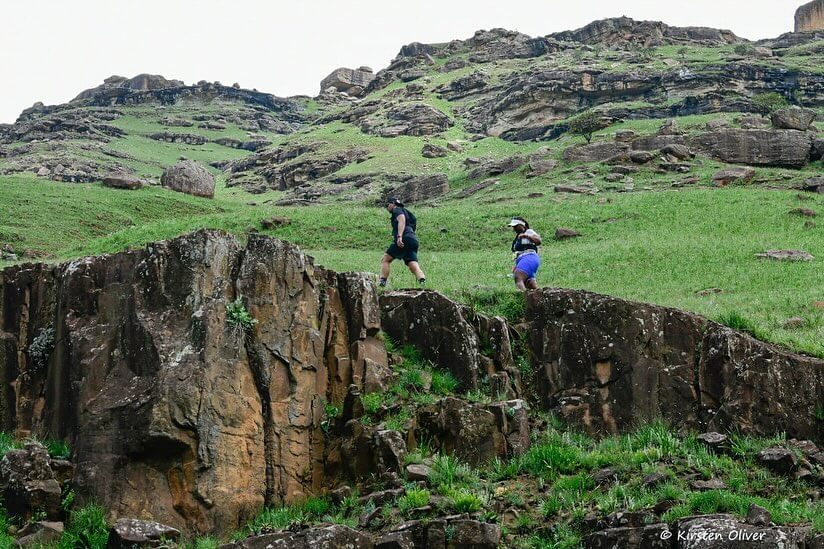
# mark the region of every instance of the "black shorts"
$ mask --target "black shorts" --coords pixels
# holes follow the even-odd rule
[[[395,259],[399,259],[403,260],[405,264],[418,261],[417,253],[419,247],[419,243],[417,239],[413,237],[403,237],[404,248],[399,248],[395,241],[386,251],[386,253]]]

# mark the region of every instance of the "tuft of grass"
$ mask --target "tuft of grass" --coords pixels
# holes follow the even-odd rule
[[[230,329],[237,335],[247,335],[258,322],[250,313],[246,308],[242,300],[239,296],[236,300],[226,305],[226,322]]]
[[[479,511],[484,505],[484,500],[476,493],[464,488],[450,490],[447,495],[448,501],[457,513],[473,513]]]
[[[0,460],[10,450],[18,449],[22,447],[22,442],[16,439],[9,434],[4,432],[0,432]]]
[[[70,515],[65,529],[58,543],[58,549],[75,549],[79,548],[102,549],[106,547],[109,533],[109,528],[106,522],[106,513],[102,506],[91,504],[73,511]]]
[[[402,514],[407,515],[411,511],[425,506],[429,504],[431,495],[427,489],[417,488],[410,488],[412,489],[407,489],[404,495],[398,498],[396,504]]]
[[[753,321],[736,311],[730,311],[720,315],[717,319],[718,322],[729,327],[746,333],[758,339],[767,340],[769,336],[756,325]]]
[[[366,414],[371,416],[376,414],[384,403],[385,397],[385,393],[369,393],[362,395],[361,400]]]
[[[457,390],[459,386],[459,382],[451,372],[434,369],[432,372],[431,379],[431,391],[436,394],[444,396],[454,394]]]
[[[463,487],[470,486],[476,483],[478,479],[477,474],[467,465],[455,457],[443,454],[439,454],[434,457],[429,476],[429,481],[432,485],[437,487],[442,491],[457,487]]]
[[[65,441],[52,439],[47,439],[42,442],[47,449],[51,457],[59,459],[71,459],[71,451],[69,445]]]

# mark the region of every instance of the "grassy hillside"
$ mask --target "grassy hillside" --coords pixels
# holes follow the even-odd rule
[[[734,313],[753,322],[758,336],[824,357],[824,311],[813,304],[823,300],[824,272],[816,262],[782,263],[755,259],[754,254],[769,249],[802,249],[824,259],[824,227],[805,228],[805,219],[787,213],[798,206],[824,212],[824,198],[790,191],[739,187],[718,189],[702,188],[578,196],[552,193],[551,183],[531,180],[527,190],[522,175],[507,176],[488,194],[415,209],[422,244],[421,261],[432,287],[453,296],[504,291],[511,289],[508,218],[522,214],[545,238],[540,285],[580,288],[696,311],[713,318],[729,318]],[[220,188],[215,200],[199,199],[153,187],[134,192],[111,190],[95,184],[69,185],[20,176],[4,178],[0,187],[1,239],[54,260],[92,254],[110,253],[202,227],[221,228],[241,235],[251,228],[263,231],[260,220],[276,215],[291,218],[292,224],[267,232],[299,244],[322,264],[337,270],[376,271],[381,254],[390,239],[387,213],[374,205],[344,204],[308,208],[272,206],[268,195],[251,197],[241,191]],[[393,287],[413,285],[412,276],[399,264],[394,264]],[[582,238],[554,242],[552,236],[558,226],[581,231]],[[805,319],[802,327],[784,329],[786,319],[797,316]],[[716,287],[723,291],[700,296],[697,291]],[[544,193],[542,197],[527,199],[525,190]]]
[[[221,228],[243,236],[249,229],[264,231],[260,220],[275,215],[291,218],[291,224],[267,232],[298,244],[331,269],[375,272],[389,238],[387,214],[376,206],[376,188],[340,184],[324,176],[301,184],[298,189],[250,194],[238,187],[227,188],[228,175],[215,168],[252,153],[213,142],[218,139],[264,139],[286,150],[313,144],[312,150],[273,167],[279,169],[355,147],[368,151],[366,157],[331,174],[335,177],[374,174],[391,185],[399,174],[447,174],[451,191],[414,207],[420,221],[421,259],[431,287],[458,298],[511,291],[508,218],[523,214],[545,238],[539,284],[586,289],[690,310],[751,330],[756,336],[824,357],[824,268],[824,242],[821,223],[789,212],[803,207],[824,214],[824,197],[791,190],[824,170],[820,161],[798,170],[759,167],[751,184],[713,188],[712,174],[728,166],[705,156],[692,161],[687,174],[664,172],[651,163],[622,180],[613,181],[612,165],[565,163],[562,151],[584,140],[567,134],[552,140],[512,142],[478,133],[473,109],[503,90],[519,75],[558,71],[651,77],[686,71],[696,75],[716,74],[737,63],[750,67],[803,71],[810,82],[821,72],[821,41],[789,47],[767,58],[755,55],[750,45],[633,47],[571,46],[542,57],[475,61],[467,41],[448,51],[440,47],[431,59],[413,66],[422,74],[407,83],[401,74],[354,105],[340,98],[294,99],[318,120],[284,136],[274,113],[224,99],[186,100],[173,105],[119,105],[110,124],[125,134],[92,142],[76,136],[7,145],[7,158],[0,157],[0,171],[18,161],[17,150],[29,146],[29,156],[57,154],[96,162],[105,167],[115,161],[141,176],[158,180],[163,169],[183,157],[207,163],[219,181],[215,200],[198,199],[152,186],[135,192],[108,189],[96,184],[53,183],[28,172],[0,177],[0,245],[9,244],[26,259],[63,260],[87,254],[109,253],[204,227]],[[362,105],[378,105],[374,116],[385,116],[388,109],[411,102],[422,102],[450,116],[454,126],[430,137],[381,137],[363,132],[356,119],[346,122],[334,118]],[[656,133],[664,119],[633,119],[693,96],[716,95],[712,78],[699,89],[657,90],[631,97],[615,93],[597,107],[602,112],[625,111],[626,119],[595,133],[594,141],[612,141],[618,131],[631,130],[642,136]],[[498,177],[498,182],[465,199],[457,193],[482,179],[468,180],[467,161],[538,153],[559,162],[547,175],[528,179],[526,167]],[[722,119],[731,127],[740,127],[744,113],[725,112],[678,117],[679,130],[687,135],[704,132],[708,121]],[[817,258],[808,264],[759,261],[754,254],[770,249],[804,249]],[[480,72],[485,80],[487,92],[446,99],[452,82]],[[313,207],[279,207],[276,201],[297,196],[302,188],[321,189]],[[156,133],[190,134],[211,140],[199,146],[153,140]],[[554,193],[558,184],[591,185],[601,191],[593,196]],[[736,107],[746,108],[753,92],[736,88],[724,91]],[[421,153],[424,143],[454,148],[443,158],[424,158]],[[412,285],[412,276],[396,263],[391,286]],[[568,241],[551,240],[558,226],[577,230],[584,236]],[[269,117],[260,131],[250,129],[260,115]],[[802,318],[791,328],[784,326],[791,317]],[[259,184],[264,178],[256,172],[249,179]],[[552,110],[551,101],[536,109]]]

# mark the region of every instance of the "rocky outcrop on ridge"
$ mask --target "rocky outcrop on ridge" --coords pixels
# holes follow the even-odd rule
[[[338,68],[320,82],[321,94],[330,88],[357,97],[362,95],[371,82],[375,77],[371,68],[367,67],[361,67],[358,69]]]
[[[103,84],[94,88],[85,90],[76,96],[74,101],[93,98],[100,95],[109,94],[114,94],[116,90],[147,91],[164,89],[184,86],[184,82],[177,80],[169,80],[160,75],[141,74],[130,79],[125,77],[114,75],[104,80]]]
[[[814,0],[799,7],[795,15],[795,32],[803,32],[820,31],[824,30],[824,1],[820,0]]]
[[[712,46],[719,46],[736,43],[746,42],[730,31],[703,27],[673,27],[658,21],[637,21],[627,17],[620,17],[595,21],[577,30],[551,34],[550,38],[561,41],[577,42],[591,45],[598,44],[610,46],[633,44],[649,47],[665,45],[682,45],[686,44]]]

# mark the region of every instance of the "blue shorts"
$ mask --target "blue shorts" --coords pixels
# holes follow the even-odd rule
[[[527,279],[534,279],[540,267],[540,258],[538,254],[532,253],[522,255],[515,260],[515,270],[521,271],[527,275]]]

